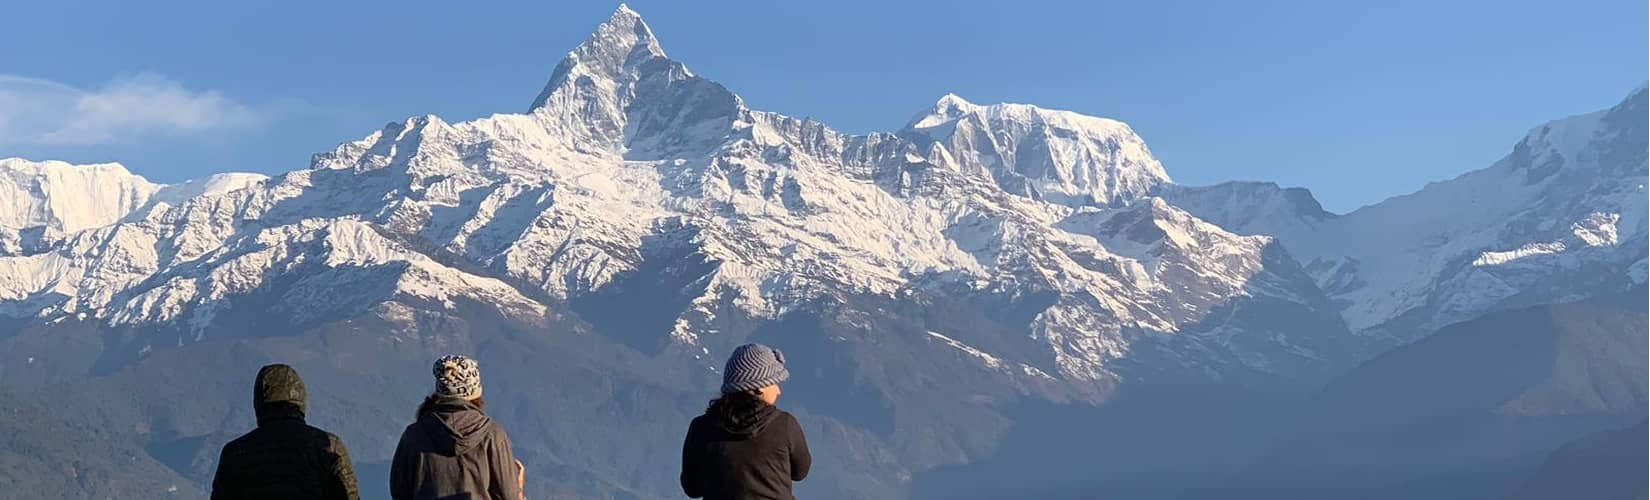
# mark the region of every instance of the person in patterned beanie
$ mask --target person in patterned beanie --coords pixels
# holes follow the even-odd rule
[[[457,498],[504,500],[523,500],[524,467],[514,456],[510,441],[503,428],[485,414],[479,365],[474,359],[456,355],[440,357],[433,365],[434,390],[418,408],[415,422],[405,428],[392,460],[390,475],[391,497],[396,500],[431,500]]]
[[[752,498],[793,500],[793,482],[805,480],[811,466],[811,456],[801,426],[795,417],[775,406],[780,393],[779,384],[789,379],[784,354],[778,350],[761,344],[747,344],[734,349],[724,368],[720,397],[711,402],[705,413],[691,422],[684,442],[680,480],[683,491],[691,498],[721,499]]]

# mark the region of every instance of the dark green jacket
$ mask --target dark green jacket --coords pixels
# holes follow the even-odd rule
[[[220,456],[210,495],[213,500],[240,499],[297,499],[358,500],[357,486],[352,464],[344,444],[336,436],[304,423],[305,390],[295,371],[284,365],[271,365],[261,370],[255,388],[254,403],[258,421],[257,428],[225,445]]]

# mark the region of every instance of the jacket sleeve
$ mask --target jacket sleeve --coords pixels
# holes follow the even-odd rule
[[[696,419],[690,425],[683,444],[681,463],[680,483],[684,493],[690,498],[700,498],[705,496],[704,475],[703,469],[705,462],[703,455],[703,446],[699,439],[698,420]]]
[[[210,499],[215,500],[224,500],[242,497],[236,489],[240,481],[233,477],[234,464],[225,465],[229,460],[229,444],[221,450],[212,484]]]
[[[413,481],[411,468],[413,467],[411,451],[408,447],[406,430],[404,431],[393,454],[389,477],[389,489],[392,500],[412,500]]]
[[[808,475],[811,468],[812,460],[805,435],[799,423],[794,416],[787,414],[790,434],[790,448],[789,452],[791,469],[791,480],[796,481],[803,481]]]
[[[493,427],[493,444],[489,449],[489,469],[492,476],[490,480],[489,494],[493,500],[524,500],[524,494],[517,482],[519,472],[514,455],[511,442],[504,430],[495,423]]]
[[[357,481],[350,456],[343,442],[336,435],[328,435],[329,445],[327,451],[332,464],[326,487],[328,498],[348,500],[359,500]]]

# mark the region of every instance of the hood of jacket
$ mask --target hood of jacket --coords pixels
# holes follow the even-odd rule
[[[709,413],[717,427],[731,436],[747,438],[758,434],[779,416],[781,412],[776,406],[755,401],[754,404],[736,404],[715,408]]]
[[[307,391],[303,381],[295,369],[285,364],[271,364],[260,369],[254,384],[253,400],[255,413],[260,424],[271,420],[293,418],[302,419],[307,408]]]
[[[430,439],[438,451],[454,455],[461,455],[482,445],[487,438],[492,423],[491,419],[470,402],[462,400],[444,400],[435,405],[432,410],[420,416],[417,423],[422,432]]]

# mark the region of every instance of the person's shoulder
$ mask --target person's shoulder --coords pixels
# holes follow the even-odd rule
[[[506,435],[507,433],[503,425],[496,420],[492,419],[489,417],[483,417],[487,419],[485,426],[492,432],[501,435]]]
[[[799,420],[791,413],[783,410],[779,410],[778,423],[782,425],[778,426],[788,432],[800,434],[803,431],[802,426]]]
[[[422,416],[404,426],[401,435],[403,439],[405,439],[418,433],[421,425]]]
[[[338,435],[322,429],[311,426],[310,428],[317,432],[320,437],[324,439],[328,446],[335,449],[343,449],[345,448],[343,440]]]
[[[492,418],[484,412],[478,412],[479,418],[484,420],[482,427],[487,435],[508,440],[508,434],[503,425],[500,424],[498,420]]]
[[[696,416],[690,421],[689,426],[690,430],[695,429],[702,429],[711,423],[711,415],[702,414]]]
[[[323,437],[329,437],[333,435],[330,432],[310,424],[306,423],[300,427],[302,433],[309,435]]]
[[[323,439],[331,435],[326,431],[305,422],[290,422],[289,424],[280,428],[279,434],[285,437],[301,437],[311,439]]]
[[[313,446],[329,448],[341,445],[342,441],[336,435],[315,426],[305,423],[301,425],[290,427],[288,431],[282,434],[282,439],[297,439],[301,442],[309,443]]]
[[[223,454],[230,455],[251,445],[252,442],[256,440],[259,429],[254,429],[231,440],[224,444],[222,450]]]
[[[697,436],[698,438],[709,439],[719,435],[720,426],[716,422],[714,416],[704,414],[693,417],[688,426],[686,433],[690,436]]]

